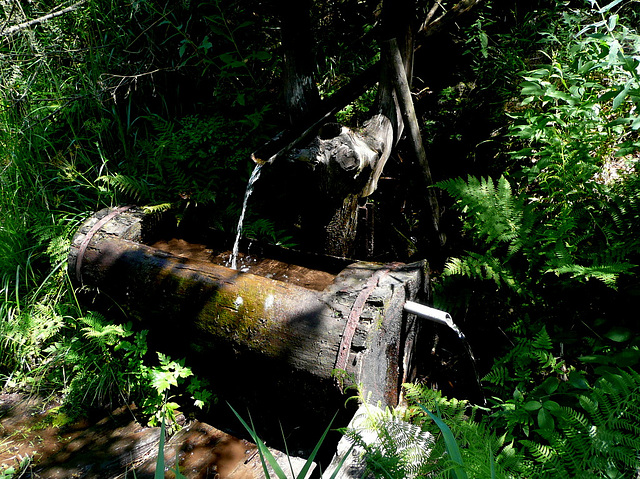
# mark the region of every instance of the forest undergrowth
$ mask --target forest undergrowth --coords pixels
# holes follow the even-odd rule
[[[368,465],[374,477],[571,477],[626,478],[638,475],[640,364],[637,305],[640,295],[637,277],[640,260],[640,68],[640,3],[630,0],[600,4],[594,1],[484,2],[452,31],[438,38],[455,60],[439,75],[420,65],[426,47],[416,53],[415,101],[441,201],[444,205],[448,244],[433,261],[421,204],[424,192],[382,186],[369,200],[389,222],[378,254],[400,260],[431,259],[435,306],[451,312],[478,355],[483,403],[470,397],[446,397],[429,376],[405,387],[408,405],[371,422],[386,441],[368,449]],[[208,3],[141,1],[127,3],[87,0],[61,15],[11,31],[5,29],[65,8],[43,1],[3,5],[0,57],[0,375],[3,392],[21,391],[62,400],[70,420],[92,408],[109,408],[136,401],[151,425],[180,411],[213,406],[219,392],[194,375],[185,358],[172,358],[149,347],[148,333],[131,322],[119,322],[82,304],[65,268],[71,238],[85,219],[101,208],[130,202],[173,215],[179,221],[206,217],[206,227],[233,233],[251,169],[250,153],[274,135],[284,122],[278,92],[282,69],[276,20],[263,3],[215,0]],[[376,18],[366,18],[363,2],[346,2],[362,15],[344,16],[330,5],[318,4],[316,16],[336,21],[335,31],[326,27],[326,44],[318,52],[318,82],[325,96],[376,59],[375,43],[346,43],[344,25],[370,31]],[[256,206],[249,214],[244,234],[270,243],[289,243],[295,235],[274,213]],[[408,455],[388,425],[401,418],[433,433],[436,440],[427,456]],[[339,121],[354,122],[372,105],[370,91],[338,115]],[[390,160],[388,176],[403,180],[403,160],[399,154]]]

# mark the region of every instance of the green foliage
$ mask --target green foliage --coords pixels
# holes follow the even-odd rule
[[[350,427],[342,431],[351,441],[353,445],[363,451],[365,469],[362,473],[363,477],[404,478],[418,477],[432,470],[431,452],[433,448],[433,438],[428,432],[424,432],[420,426],[413,425],[406,421],[407,417],[406,411],[402,409],[382,409],[370,405],[363,401],[363,411],[355,416]]]
[[[458,445],[449,427],[438,417],[432,413],[422,405],[419,405],[421,409],[428,414],[431,419],[435,422],[442,433],[444,439],[446,450],[452,464],[452,475],[457,479],[465,479],[468,477],[464,469],[464,465]]]
[[[66,348],[65,360],[72,373],[72,378],[66,389],[67,405],[71,410],[91,406],[111,406],[129,402],[136,399],[141,400],[142,412],[149,417],[149,425],[158,426],[162,418],[166,418],[171,424],[175,423],[176,412],[180,406],[173,395],[177,392],[181,395],[190,397],[194,407],[202,408],[215,399],[206,388],[208,384],[193,376],[192,370],[184,365],[184,360],[173,360],[160,352],[156,353],[158,361],[154,366],[148,359],[147,330],[135,332],[131,329],[131,324],[119,325],[108,323],[99,313],[92,313],[78,320],[82,327],[83,339],[75,337],[69,345],[55,345],[59,348]],[[186,382],[186,378],[191,378],[190,383]]]
[[[19,460],[16,460],[17,464],[9,466],[0,471],[0,479],[12,479],[22,477],[22,476],[32,462],[32,457],[27,456]]]
[[[531,294],[535,286],[551,273],[565,279],[587,280],[593,277],[614,288],[620,276],[631,273],[636,265],[639,249],[636,213],[631,213],[638,202],[636,155],[640,145],[636,131],[640,125],[636,118],[638,79],[638,62],[635,58],[640,50],[640,37],[619,23],[616,15],[604,21],[581,26],[579,16],[564,13],[564,26],[578,33],[569,37],[566,30],[544,34],[553,50],[546,54],[550,62],[522,74],[522,110],[512,113],[511,137],[523,147],[511,155],[517,162],[510,168],[509,177],[502,175],[496,183],[490,178],[450,179],[437,184],[453,197],[464,218],[464,226],[474,242],[475,251],[449,261],[446,274],[493,280],[500,286],[504,285],[521,294]]]
[[[483,415],[483,409],[472,405],[465,401],[443,397],[441,392],[433,390],[423,385],[413,384],[404,384],[408,406],[408,416],[412,422],[433,434],[436,440],[430,455],[430,470],[438,474],[436,477],[445,477],[449,474],[455,474],[455,477],[521,477],[524,470],[524,458],[511,441],[487,425]]]
[[[346,125],[354,125],[352,126],[362,125],[367,118],[368,120],[368,115],[374,104],[377,93],[375,88],[364,93],[352,103],[348,105],[336,114],[336,121],[341,124]]]
[[[68,13],[0,38],[0,236],[0,376],[4,388],[27,388],[44,393],[64,391],[68,407],[76,412],[88,406],[106,406],[132,400],[140,402],[153,421],[161,410],[171,414],[185,395],[201,408],[212,396],[183,363],[147,351],[145,332],[114,324],[95,313],[81,311],[65,270],[69,241],[87,215],[106,206],[130,201],[147,205],[152,212],[214,202],[217,193],[226,199],[218,214],[234,202],[240,204],[245,185],[241,177],[249,162],[248,151],[260,141],[270,103],[262,95],[270,84],[276,60],[264,52],[250,51],[251,40],[265,37],[240,18],[253,16],[246,10],[229,11],[225,5],[199,5],[200,13],[192,11],[189,2],[137,2],[124,9],[118,2],[87,1]],[[36,1],[10,9],[13,13],[24,10],[25,21],[51,12],[49,3]],[[222,14],[232,37],[204,32]],[[225,75],[214,73],[216,66],[224,66],[229,55],[242,55],[242,64],[224,69]],[[244,95],[246,76],[238,74],[242,68],[260,87]],[[217,104],[202,108],[203,87],[209,99],[214,85]],[[5,10],[2,23],[7,27],[22,21]],[[232,103],[237,111],[226,117]],[[196,73],[195,66],[208,66]]]
[[[572,365],[557,355],[557,349],[544,326],[529,338],[519,335],[514,338],[514,344],[508,353],[496,361],[490,373],[483,378],[492,392],[492,412],[488,423],[492,430],[499,431],[526,456],[522,463],[531,477],[629,477],[637,468],[637,438],[638,422],[636,398],[640,392],[640,374],[633,370],[620,368],[626,356],[620,355],[605,359],[596,369],[592,386],[589,381],[588,367],[578,364]],[[621,340],[625,336],[624,331],[611,331],[611,336]],[[591,364],[598,365],[599,357],[584,357]],[[611,362],[614,357],[620,358],[620,365]]]
[[[302,479],[306,478],[313,465],[315,459],[331,428],[335,416],[325,430],[303,466],[297,476],[290,462],[290,475],[284,472],[269,449],[260,438],[252,424],[250,425],[244,420],[234,408],[229,405],[232,411],[250,435],[253,441],[257,446],[263,468],[264,475],[268,478],[272,477],[270,474],[269,467],[271,468],[278,479],[285,479],[290,478]],[[339,471],[339,468],[332,474],[331,479],[335,477]]]

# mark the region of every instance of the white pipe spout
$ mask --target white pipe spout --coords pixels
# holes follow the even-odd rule
[[[461,339],[465,337],[458,327],[453,321],[452,317],[447,312],[440,310],[418,303],[411,301],[407,301],[404,306],[404,310],[411,314],[415,314],[420,317],[445,325],[452,329]]]

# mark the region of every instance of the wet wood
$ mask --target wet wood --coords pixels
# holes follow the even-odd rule
[[[247,254],[239,253],[238,258],[238,269],[242,272],[251,272],[252,274],[293,284],[317,291],[321,291],[334,281],[336,274],[329,271],[314,269],[301,265],[285,262],[277,259],[261,257],[255,254]],[[156,249],[168,252],[179,257],[226,266],[230,264],[231,251],[225,251],[219,252],[206,244],[192,243],[180,238],[170,238],[153,242],[150,246]]]
[[[397,403],[400,383],[407,380],[416,327],[405,316],[402,309],[405,301],[414,299],[425,284],[424,262],[396,266],[379,281],[359,312],[357,325],[344,370],[339,373],[340,381],[336,380],[336,361],[347,322],[359,294],[373,275],[388,265],[359,262],[344,268],[324,290],[318,291],[205,262],[178,256],[143,244],[145,231],[150,231],[143,211],[132,208],[109,221],[88,240],[87,235],[93,225],[109,212],[103,210],[86,222],[74,238],[69,260],[70,272],[80,263],[78,281],[102,291],[131,317],[137,318],[147,327],[167,336],[169,347],[175,340],[175,328],[179,326],[181,342],[188,342],[188,349],[198,362],[211,365],[209,373],[219,387],[235,394],[252,404],[265,403],[263,391],[270,391],[269,403],[288,412],[303,404],[315,411],[324,410],[329,416],[342,407],[344,387],[359,384],[372,395],[370,400],[393,406]],[[89,241],[83,258],[78,257],[79,246]],[[225,364],[226,368],[217,368],[215,364]]]

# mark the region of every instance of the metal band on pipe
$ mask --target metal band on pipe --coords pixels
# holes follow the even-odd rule
[[[88,232],[82,242],[79,248],[78,254],[76,258],[76,266],[75,271],[77,280],[82,283],[81,269],[84,255],[89,244],[96,232],[112,219],[132,207],[131,205],[129,206],[124,206],[116,208],[95,223]]]

